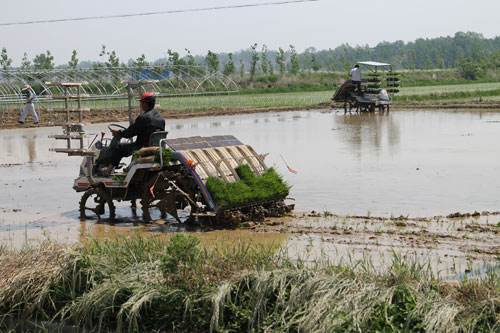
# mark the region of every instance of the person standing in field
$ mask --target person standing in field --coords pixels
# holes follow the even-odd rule
[[[31,115],[36,126],[39,122],[39,117],[35,109],[34,102],[36,98],[36,95],[34,91],[30,85],[25,85],[23,89],[20,91],[22,91],[24,95],[26,100],[25,104],[21,110],[20,112],[20,116],[18,122],[23,125],[28,114],[32,114]]]
[[[360,66],[357,64],[350,70],[351,80],[353,84],[356,88],[358,92],[361,92],[361,86],[362,76]]]

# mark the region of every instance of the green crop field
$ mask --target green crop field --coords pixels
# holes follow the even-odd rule
[[[264,109],[271,108],[292,108],[296,109],[313,107],[330,102],[334,91],[317,91],[313,92],[276,93],[268,94],[239,94],[219,96],[206,96],[186,97],[164,98],[160,99],[160,108],[168,110],[181,112],[188,111],[225,110]],[[481,96],[489,100],[495,100],[500,94],[500,82],[486,83],[431,86],[402,88],[398,99],[407,102],[412,102],[414,97],[414,102],[420,102],[428,100],[436,101],[443,100],[459,100],[469,99]]]
[[[448,93],[467,92],[472,92],[481,91],[479,92],[498,90],[500,89],[500,82],[494,82],[492,83],[481,83],[459,84],[432,86],[413,87],[401,88],[401,91],[399,95],[404,96],[419,95],[442,94]]]
[[[163,98],[159,101],[161,109],[176,111],[210,110],[217,109],[226,109],[230,110],[234,109],[285,108],[304,108],[328,102],[333,93],[328,91],[322,92],[309,92],[287,93],[261,94],[257,94],[245,95],[239,94],[216,96],[203,96],[185,97]]]

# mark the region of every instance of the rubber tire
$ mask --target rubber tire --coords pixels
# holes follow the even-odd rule
[[[116,217],[116,209],[113,202],[108,194],[103,190],[96,188],[91,188],[84,193],[81,198],[79,205],[80,219],[83,220],[89,219],[87,218],[85,206],[88,200],[91,196],[95,194],[102,197],[108,206],[109,214],[109,220],[114,221]],[[96,213],[98,219],[100,221],[101,215]]]

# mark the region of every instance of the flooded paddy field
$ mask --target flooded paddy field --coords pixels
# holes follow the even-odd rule
[[[261,153],[268,153],[267,162],[279,171],[293,187],[291,193],[296,205],[295,217],[259,225],[248,225],[245,231],[215,231],[197,233],[208,241],[234,240],[240,238],[279,242],[291,255],[332,260],[355,260],[370,256],[377,260],[388,260],[393,254],[412,255],[432,263],[434,269],[446,276],[454,276],[497,267],[500,253],[499,216],[494,213],[500,209],[500,145],[500,113],[472,111],[440,112],[411,111],[393,112],[388,115],[347,115],[331,112],[306,111],[167,120],[167,129],[171,138],[204,135],[232,134]],[[0,185],[0,245],[16,247],[46,239],[71,243],[88,238],[134,232],[161,233],[180,230],[177,226],[163,221],[144,227],[126,205],[118,205],[117,214],[122,223],[111,226],[105,223],[79,222],[77,208],[80,195],[71,190],[81,159],[49,152],[57,143],[47,136],[61,132],[60,128],[31,128],[0,131]],[[493,213],[460,219],[441,218],[453,212],[491,212]],[[86,126],[87,132],[97,134],[106,130],[106,124]],[[280,154],[298,174],[289,174]],[[311,211],[320,212],[315,214],[302,214]]]

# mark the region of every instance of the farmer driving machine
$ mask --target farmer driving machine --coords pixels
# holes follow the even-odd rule
[[[65,134],[57,138],[80,139],[80,148],[56,148],[52,151],[83,157],[78,178],[74,182],[73,190],[83,193],[80,201],[79,210],[81,219],[108,217],[110,221],[116,218],[115,201],[129,201],[134,210],[138,200],[141,205],[143,221],[147,222],[152,221],[153,211],[157,210],[163,219],[169,215],[179,223],[195,222],[228,225],[234,225],[247,220],[262,220],[266,217],[281,216],[294,209],[283,202],[289,193],[289,187],[275,171],[264,163],[265,155],[260,155],[250,146],[244,144],[232,136],[195,137],[171,139],[167,138],[167,132],[156,132],[151,135],[150,145],[135,152],[130,163],[124,169],[110,169],[105,175],[95,172],[95,162],[101,152],[106,149],[111,141],[102,134],[100,139],[95,138],[88,148],[84,148],[81,139],[85,133],[81,125],[67,125],[65,129]],[[109,130],[116,130],[122,126],[113,124],[109,126]]]
[[[370,61],[356,63],[362,69],[364,69],[362,81],[360,86],[355,84],[350,80],[346,81],[334,94],[332,101],[342,104],[344,109],[345,113],[350,112],[354,109],[357,112],[373,112],[377,110],[382,112],[389,111],[392,103],[392,97],[399,92],[400,82],[400,74],[392,70],[392,65],[385,63]]]

